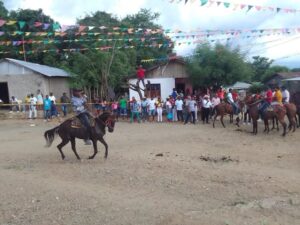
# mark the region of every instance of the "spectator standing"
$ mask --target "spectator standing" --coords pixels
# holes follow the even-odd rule
[[[29,114],[29,119],[36,119],[37,115],[37,108],[36,110],[37,98],[33,95],[35,94],[31,94],[30,99]]]
[[[50,92],[49,97],[50,100],[54,102],[55,105],[56,103],[56,97],[52,94],[54,93]]]
[[[163,108],[162,110],[163,102],[163,100],[162,102],[161,97],[158,97],[158,98],[155,105],[156,105],[157,117],[157,122],[163,122],[162,115]]]
[[[58,117],[59,116],[55,102],[52,100],[51,103],[51,118],[56,117]]]
[[[18,103],[19,105],[18,99],[14,96],[12,96],[11,99],[10,104],[11,102],[11,111],[15,111],[19,112],[20,108],[19,110],[19,106]]]
[[[44,117],[45,121],[49,121],[51,118],[51,104],[52,106],[51,100],[50,100],[48,95],[47,94],[44,100],[43,99],[44,113]]]
[[[153,122],[155,117],[156,103],[155,99],[152,97],[151,98],[148,102],[149,116],[152,116],[152,121],[150,122]]]
[[[183,121],[183,102],[180,96],[178,96],[176,101],[175,102],[175,106],[177,113],[178,121],[184,122]]]
[[[167,98],[166,101],[166,106],[167,120],[168,122],[172,122],[173,118],[172,105],[171,100],[170,102],[170,98]]]
[[[192,116],[192,123],[195,124],[195,107],[197,103],[196,102],[194,98],[192,100],[190,96],[188,96],[188,101],[186,102],[187,110],[187,114],[184,124],[187,124],[191,116]]]
[[[43,101],[43,95],[40,90],[37,90],[37,98],[36,96],[37,100],[37,108],[38,110],[42,109]]]
[[[149,116],[148,107],[148,101],[145,97],[142,99],[141,106],[141,114],[142,120],[143,122],[148,121],[148,114]]]
[[[124,120],[127,115],[127,101],[123,95],[119,101],[120,111],[120,115],[123,119]]]
[[[207,120],[209,120],[209,116],[210,108],[212,107],[212,103],[210,102],[209,97],[208,95],[205,95],[202,101],[202,120],[204,125],[205,121],[208,125],[209,121]]]
[[[140,122],[140,104],[136,101],[135,97],[132,97],[132,100],[130,104],[131,112],[130,122],[131,124],[134,120],[134,118],[137,118],[139,124]]]
[[[61,97],[60,102],[61,100],[61,107],[63,114],[64,118],[67,114],[67,104],[71,103],[70,102],[70,100],[67,96],[65,92],[64,92],[62,96]]]

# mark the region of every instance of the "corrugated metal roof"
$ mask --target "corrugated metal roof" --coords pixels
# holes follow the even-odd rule
[[[39,64],[35,63],[25,62],[25,61],[8,58],[5,58],[6,61],[12,62],[18,65],[22,66],[39,73],[46,76],[51,77],[68,77],[71,75],[64,70],[57,68]]]
[[[286,79],[283,80],[287,81],[300,81],[300,76],[298,77]]]

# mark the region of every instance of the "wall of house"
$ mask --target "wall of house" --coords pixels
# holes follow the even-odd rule
[[[165,102],[165,100],[172,92],[173,88],[175,88],[175,79],[173,78],[146,78],[145,81],[146,84],[148,79],[149,80],[151,84],[160,84],[161,90],[161,97]],[[129,94],[130,100],[133,96],[134,97],[138,100],[140,100],[140,98],[137,92],[130,89],[129,90]],[[130,79],[129,82],[131,84],[136,84],[137,80],[138,79]],[[140,82],[140,86],[143,90],[143,86],[142,82]],[[144,94],[143,91],[142,93]]]
[[[13,96],[17,97],[20,101],[24,99],[26,95],[31,93],[36,94],[38,89],[39,89],[44,93],[46,92],[47,88],[46,83],[47,85],[47,79],[43,76],[38,74],[34,74],[33,73],[29,74],[21,74],[7,75],[0,74],[0,82],[7,82],[8,86],[9,97],[10,99],[12,95]]]
[[[157,68],[147,72],[146,77],[149,78],[161,78],[165,77],[180,78],[188,78],[188,75],[186,71],[185,65],[177,62],[171,62],[163,66],[161,66]]]
[[[60,98],[65,91],[70,98],[70,90],[67,78],[59,77],[52,77],[47,79],[49,84],[48,89],[48,93],[52,92],[56,98],[56,99],[60,99]]]
[[[8,83],[8,91],[9,97],[14,96],[20,100],[24,100],[25,96],[31,93],[36,94],[39,89],[44,95],[52,92],[59,99],[63,92],[65,92],[69,95],[70,91],[69,90],[67,78],[63,77],[48,77],[40,74],[21,66],[15,64],[10,62],[4,61],[0,63],[0,82]]]

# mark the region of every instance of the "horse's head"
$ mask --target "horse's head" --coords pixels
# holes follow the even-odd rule
[[[108,127],[108,131],[111,132],[115,131],[114,130],[114,128],[116,120],[116,116],[112,114],[111,114],[106,121],[106,126]]]
[[[105,112],[103,113],[98,117],[102,122],[105,126],[106,127],[108,127],[108,131],[111,132],[115,131],[114,130],[114,128],[116,120],[115,114],[114,116],[111,112]]]

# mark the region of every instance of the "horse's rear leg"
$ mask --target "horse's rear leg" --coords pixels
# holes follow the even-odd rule
[[[257,133],[257,129],[258,123],[257,125],[257,120],[253,120],[253,134],[256,135]]]
[[[264,132],[270,133],[269,132],[269,124],[268,119],[264,119],[264,123],[265,127]]]
[[[218,115],[217,112],[214,116],[213,123],[213,128],[215,128],[215,122]]]
[[[72,137],[71,139],[71,143],[72,149],[78,160],[80,160],[80,158],[76,150],[76,144],[75,137]]]
[[[105,147],[105,157],[104,155],[105,159],[106,159],[108,155],[108,146],[104,139],[102,138],[99,139],[99,140]]]
[[[286,135],[286,131],[287,125],[284,120],[284,118],[280,120],[279,121],[283,127],[283,131],[284,129],[282,136],[285,136]]]
[[[58,145],[57,146],[58,149],[61,154],[62,159],[64,160],[65,156],[62,150],[62,147],[66,145],[69,141],[69,139],[62,139],[62,142]]]
[[[97,139],[92,139],[94,151],[94,154],[89,157],[88,159],[93,159],[97,153],[98,152],[97,145]]]

